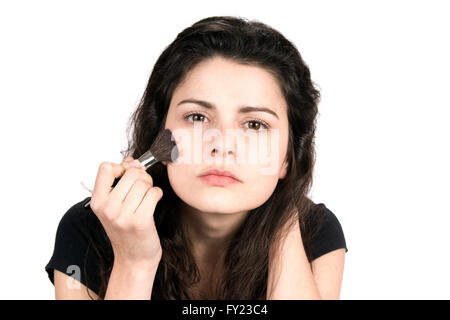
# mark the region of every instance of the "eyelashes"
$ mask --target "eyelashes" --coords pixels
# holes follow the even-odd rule
[[[270,127],[268,123],[263,120],[255,118],[248,120],[244,123],[254,123],[260,126],[256,129],[251,128],[247,127],[245,128],[251,129],[258,132],[261,127],[265,130],[269,129]],[[195,116],[198,118],[202,117],[206,119],[208,118],[205,114],[198,112],[192,112],[183,116],[183,119],[188,122],[193,123],[194,119],[190,120]],[[200,122],[205,122],[203,121],[200,120]],[[199,121],[199,120],[195,120],[195,121]]]

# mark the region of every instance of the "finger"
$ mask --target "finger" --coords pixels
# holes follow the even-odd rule
[[[113,189],[110,194],[111,198],[112,198],[123,203],[127,195],[132,187],[134,183],[137,179],[141,179],[148,182],[151,188],[153,185],[152,177],[145,171],[141,169],[135,167],[131,167],[127,169],[116,185]]]
[[[125,170],[127,170],[131,167],[130,162],[122,162],[121,165]]]
[[[148,190],[152,187],[148,180],[144,180],[139,177],[134,183],[131,188],[123,202],[121,214],[126,218],[134,214],[134,213],[141,203]]]
[[[158,202],[162,197],[163,196],[163,192],[161,188],[157,187],[153,187],[148,189],[142,201],[142,202],[136,210],[135,214],[136,218],[143,220],[145,220],[153,218],[154,212],[155,209]]]
[[[122,176],[125,170],[122,166],[114,163],[105,161],[100,164],[97,175],[92,196],[92,198],[105,199],[109,194],[113,183],[115,178]]]
[[[131,164],[138,168],[144,169],[144,167],[141,162],[137,159],[135,159],[135,160],[131,162]]]
[[[126,170],[130,168],[133,161],[134,161],[133,157],[129,156],[125,158],[121,164],[124,169]]]

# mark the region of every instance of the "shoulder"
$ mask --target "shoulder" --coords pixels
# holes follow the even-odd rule
[[[87,198],[71,206],[65,213],[61,218],[58,227],[58,231],[61,232],[63,231],[68,232],[75,233],[83,238],[85,237],[85,233],[84,226],[88,213],[88,211],[84,209],[83,205]]]
[[[336,214],[332,211],[323,203],[319,203],[317,204],[313,203],[311,208],[309,220],[310,222],[309,227],[311,227],[311,250],[312,260],[313,260],[327,253],[338,249],[345,248],[345,252],[348,251],[342,226]]]
[[[88,197],[83,200],[71,206],[63,215],[60,220],[57,231],[57,240],[66,239],[72,242],[81,242],[88,243],[90,240],[89,235],[101,232],[103,228],[98,218],[89,206],[85,209],[84,205],[91,199]],[[64,241],[65,244],[69,245],[72,243]]]
[[[56,232],[55,249],[60,249],[58,248],[64,247],[66,250],[75,246],[75,245],[79,248],[81,243],[86,243],[87,245],[88,239],[86,229],[86,224],[89,212],[86,209],[85,211],[83,205],[87,198],[73,205],[61,216]]]

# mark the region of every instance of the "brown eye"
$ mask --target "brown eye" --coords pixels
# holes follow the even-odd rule
[[[245,122],[248,123],[248,128],[253,130],[257,132],[264,130],[269,128],[269,126],[263,122],[258,120],[253,120]]]
[[[198,113],[192,113],[187,115],[184,118],[191,122],[209,122],[207,121],[203,121],[208,119],[202,114]]]
[[[250,122],[249,123],[253,124],[248,126],[250,127],[248,128],[252,129],[259,130],[261,123],[253,121],[252,121]]]
[[[201,121],[202,121],[202,120],[204,117],[202,115],[198,114],[194,114],[193,117],[193,121],[198,121],[196,120]]]

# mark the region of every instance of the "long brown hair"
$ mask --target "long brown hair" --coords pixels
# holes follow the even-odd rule
[[[172,43],[166,47],[156,62],[141,101],[131,117],[127,133],[133,129],[127,148],[121,155],[137,158],[149,149],[158,132],[164,129],[165,120],[173,92],[189,71],[200,62],[211,57],[220,56],[238,63],[258,66],[272,73],[279,83],[288,106],[289,136],[287,155],[288,166],[286,178],[279,180],[274,192],[262,206],[251,210],[229,245],[225,257],[224,275],[216,287],[215,299],[266,299],[269,262],[269,252],[280,237],[280,231],[298,215],[303,242],[308,259],[311,261],[311,239],[316,229],[318,214],[314,208],[314,204],[307,196],[311,186],[315,159],[314,139],[320,94],[311,79],[309,70],[295,46],[280,33],[263,23],[238,17],[220,16],[203,19],[182,31]],[[154,281],[151,299],[197,299],[188,289],[199,280],[200,273],[188,246],[188,239],[180,223],[178,210],[181,200],[174,192],[168,180],[167,167],[159,163],[147,170],[156,185],[163,189],[164,195],[155,209],[154,217],[163,252]],[[88,230],[93,248],[100,260],[99,273],[100,288],[98,294],[100,299],[104,298],[113,262],[110,244],[103,229],[102,238]]]

